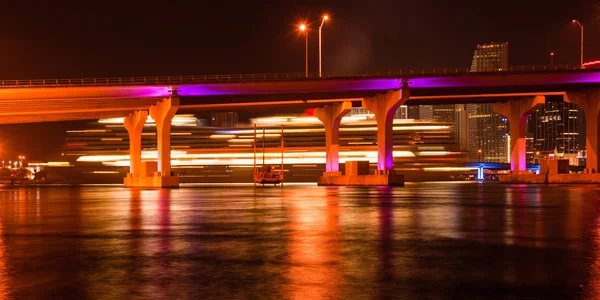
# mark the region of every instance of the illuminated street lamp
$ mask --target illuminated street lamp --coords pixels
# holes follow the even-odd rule
[[[580,68],[583,68],[583,62],[584,44],[584,28],[582,24],[578,21],[576,20],[572,20],[572,23],[576,23],[580,28],[581,35],[580,42]]]
[[[324,22],[328,20],[329,18],[329,16],[328,15],[324,15],[322,19],[321,26],[320,24],[319,31],[319,76],[321,79],[322,75],[322,62],[321,55],[322,41],[321,36],[322,28],[324,24]]]
[[[550,55],[550,64],[553,65],[554,64],[553,61],[554,56],[554,52],[551,52]]]
[[[300,25],[299,26],[299,30],[305,34],[305,45],[306,49],[305,62],[305,76],[307,79],[308,75],[308,29],[306,25],[307,24],[302,24]]]

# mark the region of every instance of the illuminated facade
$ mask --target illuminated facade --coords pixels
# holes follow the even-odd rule
[[[370,111],[362,107],[353,107],[348,113],[346,116],[350,117],[355,116],[365,116],[369,119],[374,119],[374,117]],[[395,119],[408,119],[408,106],[404,105],[401,105],[395,113],[394,118]]]
[[[470,70],[472,72],[485,72],[506,71],[508,64],[508,42],[503,43],[494,43],[481,45],[477,45],[477,47],[474,52],[473,58]]]
[[[542,153],[553,153],[555,149],[560,153],[575,154],[585,149],[585,118],[583,110],[574,104],[559,100],[557,101],[548,101],[542,106],[530,114],[528,121],[528,131],[533,134],[533,147],[534,151]]]
[[[468,129],[468,119],[467,106],[464,104],[455,104],[455,130],[457,139],[457,143],[461,151],[468,151],[468,138],[469,134]]]
[[[480,161],[504,163],[509,162],[510,153],[507,149],[509,148],[508,133],[508,120],[493,111],[493,104],[487,103],[485,104],[470,104],[466,105],[468,135],[467,148],[470,154],[470,159]],[[506,71],[508,67],[508,42],[504,43],[495,43],[480,45],[475,49],[470,70],[472,72],[485,72]]]
[[[509,142],[507,138],[508,134],[508,120],[493,111],[493,106],[490,104],[467,104],[468,124],[468,146],[469,156],[472,160],[488,162],[507,163],[509,159],[510,152],[507,150],[509,146]]]

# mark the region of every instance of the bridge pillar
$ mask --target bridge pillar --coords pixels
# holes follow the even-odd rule
[[[323,123],[325,128],[326,150],[326,171],[324,175],[340,175],[339,170],[339,128],[341,123],[341,119],[351,110],[353,104],[349,101],[344,101],[344,102],[326,106],[326,107],[315,109],[315,116]]]
[[[179,106],[179,98],[175,97],[171,97],[163,99],[163,100],[150,108],[149,112],[156,125],[158,158],[158,167],[157,167],[159,175],[165,177],[171,176],[171,147],[170,143],[171,135],[171,122]]]
[[[493,107],[494,111],[504,116],[508,119],[510,128],[510,156],[511,172],[518,174],[526,171],[526,146],[527,120],[531,112],[539,106],[545,104],[545,97],[540,95],[533,97],[527,97],[519,99],[512,99],[504,103],[495,103]]]
[[[142,153],[141,145],[142,131],[146,122],[148,115],[148,111],[135,111],[124,118],[124,126],[127,130],[129,135],[130,153],[130,176],[135,177],[142,177],[141,170],[142,165],[141,157]]]
[[[401,89],[399,90],[391,90],[384,94],[378,94],[373,97],[363,99],[362,106],[372,112],[375,116],[377,123],[378,163],[378,174],[389,174],[393,173],[393,121],[394,115],[397,109],[408,100],[410,93],[408,89]]]
[[[586,173],[600,173],[600,164],[598,158],[598,153],[600,146],[598,143],[600,136],[599,120],[600,116],[600,88],[593,88],[580,91],[567,92],[564,98],[565,102],[576,104],[584,109],[586,124]]]

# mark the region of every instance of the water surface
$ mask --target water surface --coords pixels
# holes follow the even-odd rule
[[[209,187],[188,187],[172,190],[131,190],[116,186],[0,188],[0,298],[123,299],[202,299],[212,298],[337,299],[391,298],[406,299],[594,299],[600,297],[600,185],[514,185],[463,183],[418,183],[399,188],[330,188],[307,185],[262,188],[240,185]]]

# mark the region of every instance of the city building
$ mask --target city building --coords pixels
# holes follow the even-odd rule
[[[432,119],[436,121],[444,122],[448,122],[455,123],[456,119],[455,110],[455,106],[457,105],[451,104],[446,104],[442,105],[432,105]]]
[[[555,153],[568,154],[576,155],[585,149],[585,118],[583,110],[574,104],[565,102],[561,99],[551,100],[547,99],[546,103],[531,113],[528,119],[528,132],[532,134],[533,151],[538,152],[542,155],[551,155]]]
[[[468,135],[469,137],[468,128],[468,117],[467,108],[465,104],[456,104],[455,107],[455,122],[457,142],[461,151],[468,151]]]
[[[420,109],[418,108],[421,106],[417,105],[408,105],[407,108],[407,118],[410,119],[415,119],[413,120],[419,119],[419,113]]]
[[[374,119],[374,115],[368,110],[362,107],[353,107],[350,111],[346,116],[350,117],[355,116],[365,116],[369,119]],[[408,107],[405,105],[401,105],[395,113],[394,118],[395,119],[409,119],[408,114]]]
[[[474,160],[489,162],[508,163],[510,152],[508,151],[510,144],[508,138],[508,120],[504,117],[494,112],[492,104],[467,104],[468,124],[468,145],[469,157]]]
[[[498,114],[493,111],[493,104],[488,103],[484,104],[466,104],[468,135],[467,147],[470,159],[491,162],[505,163],[510,161],[510,153],[509,149],[510,145],[508,138],[508,122],[506,118]],[[503,43],[495,43],[480,45],[475,49],[470,70],[472,72],[488,72],[505,71],[508,67],[508,42]]]
[[[407,105],[403,105],[399,107],[395,114],[394,119],[408,119],[408,107]]]
[[[474,52],[474,54],[470,70],[472,72],[485,72],[506,71],[508,67],[508,41],[503,43],[494,43],[488,44],[478,45]]]
[[[419,118],[417,119],[424,120],[433,120],[433,105],[420,105],[419,108]]]
[[[407,119],[430,120],[454,124],[455,130],[455,143],[459,145],[459,149],[463,150],[467,150],[467,133],[468,135],[466,120],[466,110],[464,105],[446,104],[441,105],[412,105],[407,107]]]
[[[227,128],[235,127],[237,126],[239,117],[237,112],[219,112],[215,113],[211,113],[211,119],[210,123],[212,127],[229,127]]]

